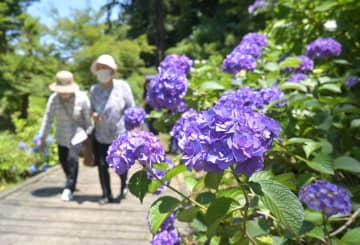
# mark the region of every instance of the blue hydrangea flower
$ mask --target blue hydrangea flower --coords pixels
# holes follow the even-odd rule
[[[132,130],[133,129],[141,126],[144,122],[144,120],[146,116],[146,114],[143,108],[139,106],[133,106],[135,107],[128,108],[124,113],[125,128],[128,130]]]
[[[165,70],[172,69],[178,70],[177,71],[177,73],[186,74],[184,75],[188,74],[193,64],[193,62],[190,58],[185,55],[180,55],[172,54],[165,57],[165,58],[160,64],[158,68],[158,69],[160,73]]]
[[[151,242],[152,245],[180,245],[181,240],[179,235],[177,231],[175,230],[165,230],[160,232],[155,235]]]
[[[262,48],[266,47],[268,42],[267,38],[264,35],[256,33],[248,33],[243,37],[242,42],[252,43],[257,45]]]
[[[151,166],[155,163],[165,162],[165,152],[160,142],[151,132],[145,131],[131,131],[122,135],[113,141],[108,150],[106,160],[110,167],[112,167],[118,175],[122,175],[126,171],[134,164],[136,160],[144,166]]]
[[[222,66],[222,70],[229,73],[234,74],[238,73],[242,70],[251,71],[255,70],[256,66],[256,59],[252,56],[248,54],[244,54],[235,51],[226,56],[226,57],[223,62]]]
[[[320,59],[334,57],[338,56],[341,54],[342,48],[341,44],[334,39],[330,38],[319,38],[307,45],[306,50],[306,55],[311,58],[318,58]]]
[[[41,136],[37,135],[33,137],[32,140],[34,143],[38,143],[40,141],[40,137]]]
[[[47,138],[46,142],[48,145],[53,143],[54,142],[54,138],[50,136],[48,137]]]
[[[323,212],[327,216],[329,216],[337,214],[341,214],[345,215],[351,212],[352,206],[349,194],[347,190],[334,184],[328,182],[324,180],[320,180],[308,185],[302,186],[299,193],[299,199],[306,204],[312,209],[317,210]]]
[[[279,86],[275,86],[277,85],[274,86],[269,88],[264,88],[259,91],[260,95],[260,96],[263,100],[263,104],[266,105],[267,105],[273,102],[274,101],[280,100],[286,95],[280,90]],[[284,106],[286,102],[285,101],[281,101],[275,106]]]
[[[179,72],[175,69],[162,70],[162,71],[150,81],[149,88],[146,99],[150,105],[157,109],[165,108],[173,112],[183,111],[187,107],[184,103],[183,99],[186,94],[188,86],[188,81],[185,75]]]
[[[313,60],[306,56],[302,55],[301,56],[297,56],[297,58],[301,60],[301,62],[298,67],[294,68],[294,67],[285,68],[284,70],[288,72],[303,73],[313,70],[314,66]]]
[[[238,173],[243,173],[249,175],[263,168],[263,156],[267,150],[271,148],[272,144],[274,138],[278,137],[280,131],[280,127],[278,123],[262,114],[241,108],[224,106],[226,104],[219,104],[214,107],[197,114],[192,112],[190,118],[181,118],[179,123],[182,127],[179,141],[183,143],[179,147],[182,153],[183,160],[188,169],[198,171],[202,170],[209,171],[221,172],[234,164]],[[174,132],[180,132],[175,127]],[[240,167],[236,166],[243,165]]]
[[[350,76],[346,81],[345,83],[348,88],[351,88],[358,84],[359,80],[359,77],[355,76]]]
[[[296,73],[292,75],[288,80],[290,82],[296,82],[296,83],[301,81],[307,79],[308,75],[307,77],[307,74],[301,73]]]
[[[29,167],[28,171],[30,174],[34,174],[38,171],[36,163],[34,163]]]
[[[233,52],[237,52],[241,54],[245,54],[253,56],[254,58],[258,58],[262,55],[261,54],[262,47],[256,44],[257,43],[245,42],[241,42],[234,50]]]

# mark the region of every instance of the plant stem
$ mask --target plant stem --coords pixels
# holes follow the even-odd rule
[[[331,237],[335,236],[340,233],[344,230],[352,223],[356,220],[357,217],[360,213],[360,208],[356,210],[353,215],[352,214],[344,225],[340,227],[336,230],[330,234],[330,238]]]
[[[327,228],[327,223],[328,219],[326,215],[323,212],[322,216],[323,220],[323,230],[324,232],[326,245],[332,245],[332,243],[329,232]]]
[[[248,211],[250,204],[249,198],[248,196],[245,188],[244,185],[239,178],[235,173],[234,171],[234,167],[232,165],[231,167],[233,176],[234,176],[242,191],[244,195],[246,204],[245,204],[244,208],[243,217],[243,232],[244,236],[248,237],[250,241],[254,244],[256,244],[256,242],[247,231],[246,228],[246,223],[248,216]]]
[[[185,199],[189,201],[200,208],[205,211],[207,211],[207,208],[203,205],[199,203],[193,199],[185,195],[181,192],[177,190],[177,189],[173,187],[168,183],[167,183],[163,180],[159,178],[159,177],[155,175],[151,168],[146,168],[147,172],[148,170],[150,174],[163,185],[170,189]]]

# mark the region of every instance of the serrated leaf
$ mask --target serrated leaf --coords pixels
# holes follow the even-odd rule
[[[205,185],[207,188],[214,189],[216,190],[218,187],[220,183],[223,176],[223,173],[212,172],[208,172],[205,177]]]
[[[184,164],[180,164],[176,166],[167,172],[163,179],[165,180],[169,180],[176,176],[177,175],[186,171],[186,166]]]
[[[146,171],[142,170],[141,170],[132,175],[129,181],[129,191],[139,199],[142,204],[143,200],[143,199],[148,191],[149,190],[149,186],[151,182],[147,177]]]
[[[334,169],[339,169],[348,171],[356,173],[360,173],[360,162],[357,160],[351,157],[347,156],[343,156],[336,158],[334,161]]]
[[[319,89],[320,91],[325,90],[330,91],[336,93],[341,93],[341,89],[339,85],[333,84],[326,84],[322,85]]]
[[[359,227],[347,231],[343,237],[342,237],[341,241],[346,243],[348,245],[359,245],[360,243],[360,227]]]
[[[173,210],[180,204],[179,200],[173,197],[169,196],[163,196],[156,200],[151,206],[149,210],[149,217],[150,229],[153,234],[156,234],[163,223]]]
[[[231,198],[236,201],[240,203],[241,203],[242,200],[245,200],[245,198],[242,190],[238,187],[232,187],[222,190],[220,190],[217,192],[217,196],[218,198],[221,197]]]
[[[261,180],[257,182],[260,185],[262,193],[260,196],[260,198],[265,207],[270,210],[273,215],[280,220],[280,222],[296,235],[298,235],[302,226],[304,218],[304,212],[303,207],[299,201],[296,195],[291,192],[288,188],[273,180]]]
[[[196,216],[199,211],[200,210],[196,207],[189,207],[191,208],[184,209],[176,213],[177,220],[184,222],[192,222]]]
[[[224,87],[220,84],[214,81],[209,81],[202,83],[200,87],[201,90],[224,90]]]
[[[295,68],[299,67],[299,66],[301,63],[302,62],[301,59],[294,57],[290,57],[288,58],[287,58],[279,64],[279,68],[281,69],[288,68]]]
[[[360,126],[360,119],[355,119],[351,121],[350,126],[352,128],[359,128]]]
[[[296,90],[304,92],[308,91],[307,90],[307,88],[303,85],[299,83],[291,82],[286,82],[280,85],[280,87],[281,90]]]
[[[313,159],[310,161],[306,162],[309,167],[313,169],[322,173],[333,175],[334,174],[333,161],[332,157],[331,156],[326,154],[320,153]]]
[[[273,174],[271,172],[267,171],[260,171],[253,173],[250,178],[249,181],[253,182],[257,182],[263,180],[269,180],[273,178]]]

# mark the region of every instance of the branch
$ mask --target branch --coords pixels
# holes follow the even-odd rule
[[[356,220],[357,217],[360,213],[360,208],[358,209],[352,214],[344,225],[340,227],[336,230],[330,234],[330,238],[331,237],[335,236],[340,233],[344,230],[352,223]]]

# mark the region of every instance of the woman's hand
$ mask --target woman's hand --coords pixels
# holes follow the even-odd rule
[[[97,112],[93,112],[92,115],[92,116],[96,125],[98,123],[101,121],[101,117],[100,116]]]

